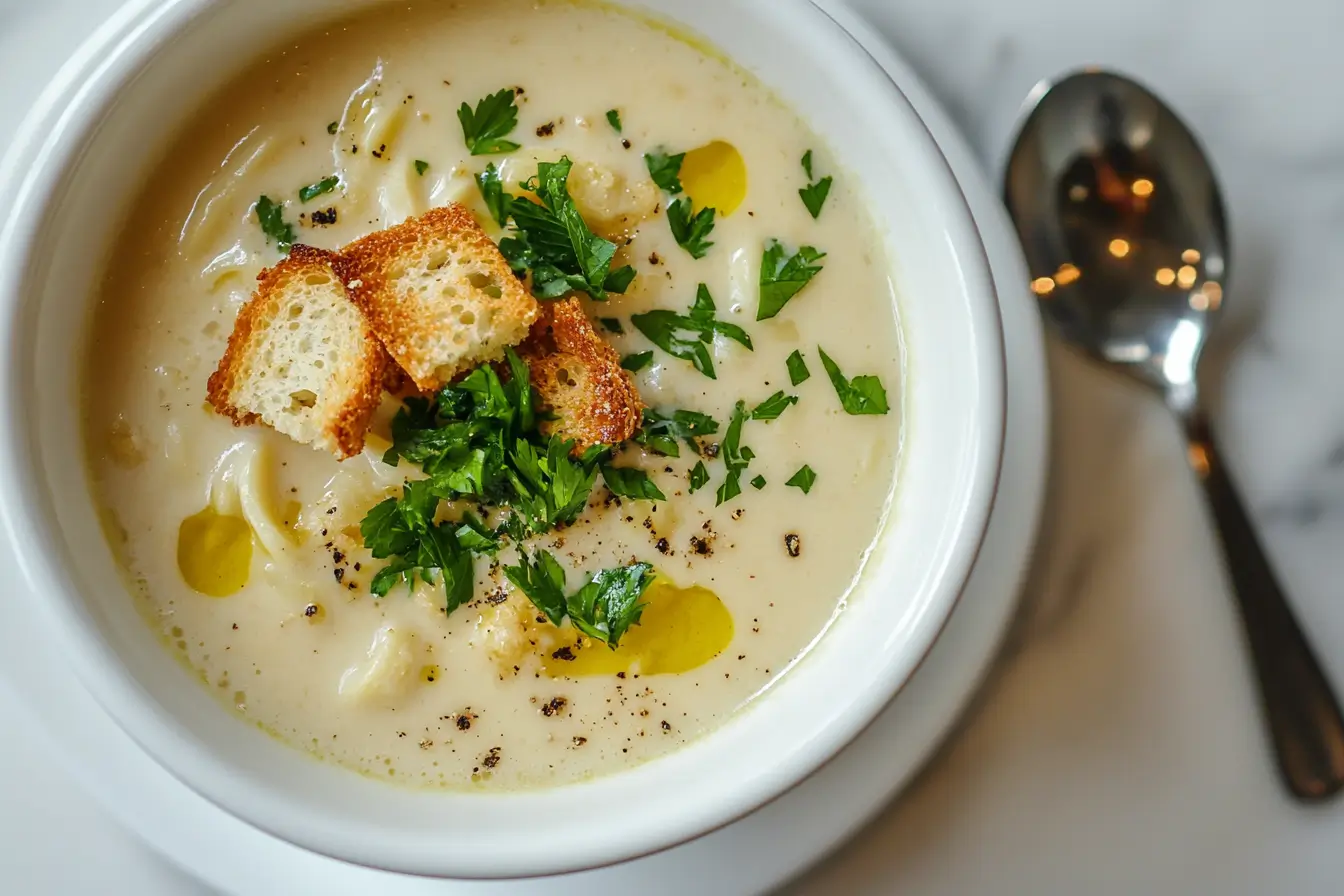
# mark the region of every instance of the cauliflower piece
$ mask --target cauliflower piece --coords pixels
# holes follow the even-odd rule
[[[640,224],[654,215],[660,200],[660,192],[654,183],[646,179],[631,181],[621,174],[596,163],[580,161],[575,163],[568,182],[569,192],[582,216],[596,234],[617,242],[631,235]]]
[[[342,699],[356,703],[380,703],[386,705],[405,695],[415,680],[416,651],[414,632],[388,624],[376,630],[365,657],[342,674],[337,691]]]
[[[547,623],[537,623],[538,610],[520,595],[514,594],[509,599],[485,609],[477,620],[472,645],[483,648],[501,672],[508,672],[545,653],[559,648],[558,630]]]

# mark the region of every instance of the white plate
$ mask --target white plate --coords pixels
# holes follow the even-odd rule
[[[146,756],[81,688],[31,611],[18,603],[0,631],[0,686],[13,690],[67,767],[114,814],[168,858],[219,889],[232,893],[415,894],[514,894],[544,892],[558,896],[612,892],[730,894],[758,892],[780,885],[834,849],[871,817],[904,786],[946,736],[988,670],[1015,607],[1017,591],[1039,517],[1047,448],[1045,372],[1039,324],[1026,284],[1027,275],[1004,214],[959,135],[913,74],[875,32],[839,2],[819,2],[901,83],[948,156],[984,234],[1003,306],[1009,371],[1008,428],[1001,489],[980,561],[946,630],[909,685],[868,730],[833,761],[793,791],[736,824],[667,852],[610,868],[539,881],[461,882],[396,876],[346,865],[302,850],[255,830],[192,793]]]

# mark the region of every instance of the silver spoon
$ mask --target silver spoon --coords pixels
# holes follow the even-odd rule
[[[1106,364],[1157,389],[1186,428],[1192,465],[1203,485],[1224,547],[1226,564],[1244,622],[1264,710],[1284,783],[1301,800],[1321,800],[1344,787],[1344,720],[1330,686],[1291,611],[1253,527],[1220,458],[1198,398],[1195,368],[1207,335],[1219,315],[1228,274],[1228,234],[1220,192],[1206,156],[1188,128],[1153,94],[1125,77],[1099,71],[1085,71],[1036,88],[1026,102],[1030,110],[1015,143],[1005,175],[1005,200],[1026,252],[1035,290],[1047,319],[1067,341]]]

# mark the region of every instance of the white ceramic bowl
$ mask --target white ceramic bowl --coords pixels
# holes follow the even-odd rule
[[[80,443],[78,372],[92,299],[118,225],[157,151],[197,104],[266,44],[370,0],[132,0],[95,34],[46,90],[0,166],[0,194],[7,214],[0,235],[0,414],[0,516],[21,564],[13,598],[40,603],[60,633],[59,650],[112,717],[170,772],[229,812],[292,842],[352,862],[413,873],[468,877],[541,875],[607,864],[668,847],[727,823],[778,795],[818,768],[865,727],[902,686],[929,649],[959,596],[980,544],[998,477],[1004,405],[1003,359],[997,301],[979,237],[950,169],[899,88],[836,23],[805,0],[625,0],[706,37],[787,100],[828,143],[850,176],[861,178],[875,218],[886,231],[907,354],[904,467],[888,524],[851,604],[811,653],[770,691],[713,733],[670,756],[611,777],[551,790],[503,795],[420,792],[372,781],[287,748],[231,714],[160,646],[124,591],[98,523]]]

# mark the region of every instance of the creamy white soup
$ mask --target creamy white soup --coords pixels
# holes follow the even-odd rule
[[[466,789],[548,786],[611,773],[664,754],[722,724],[796,664],[844,607],[886,514],[900,455],[901,344],[888,264],[857,184],[793,112],[741,69],[674,31],[599,4],[502,1],[390,4],[267,51],[198,111],[145,182],[110,261],[92,331],[84,398],[87,448],[111,543],[146,619],[212,693],[247,720],[312,755],[397,783]],[[494,239],[507,238],[476,180],[492,164],[505,192],[517,196],[542,161],[573,160],[568,188],[585,221],[636,274],[624,292],[583,307],[622,357],[655,421],[681,410],[712,417],[714,432],[693,435],[646,425],[645,437],[612,450],[622,466],[641,469],[664,499],[616,498],[600,475],[575,522],[522,540],[531,558],[549,552],[574,593],[595,573],[647,564],[642,614],[613,647],[549,620],[504,571],[518,562],[516,542],[474,558],[472,600],[448,613],[442,581],[397,584],[380,598],[369,587],[388,559],[375,559],[359,528],[369,511],[423,474],[411,462],[383,463],[400,399],[385,395],[363,453],[342,462],[260,425],[236,427],[205,404],[206,383],[260,271],[280,260],[288,239],[329,250],[450,201],[467,205]],[[662,308],[688,321],[702,283],[715,306],[713,319],[745,331],[750,349],[727,326],[670,338],[638,315]],[[485,508],[487,525],[499,522],[501,508]]]

